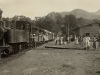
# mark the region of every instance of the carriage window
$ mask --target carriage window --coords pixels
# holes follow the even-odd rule
[[[27,29],[29,32],[30,27],[29,23],[28,25],[27,23]]]
[[[25,29],[25,25],[23,25],[25,24],[21,25],[21,29],[24,30]]]
[[[16,28],[18,29],[25,30],[26,26],[25,28],[26,25],[26,22],[22,21],[17,21],[16,24]]]

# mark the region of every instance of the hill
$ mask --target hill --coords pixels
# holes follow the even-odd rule
[[[99,19],[100,21],[100,10],[99,10],[95,12],[88,12],[84,10],[80,9],[75,9],[69,12],[63,12],[59,13],[62,15],[63,18],[66,14],[73,14],[73,15],[77,17],[75,18],[81,18],[94,20],[92,19]]]

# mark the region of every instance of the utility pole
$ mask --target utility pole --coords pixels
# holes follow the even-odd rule
[[[68,38],[69,36],[69,21],[68,23]]]
[[[67,36],[68,43],[70,39],[69,36],[69,16],[68,18],[68,24],[67,29],[68,27],[67,31],[68,29],[68,38]]]

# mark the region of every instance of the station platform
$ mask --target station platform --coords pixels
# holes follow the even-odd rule
[[[75,42],[72,42],[60,45],[58,43],[56,46],[54,41],[51,42],[45,45],[45,48],[49,48],[58,49],[75,49],[84,50],[84,47],[82,43],[77,44],[79,45],[75,44]],[[91,49],[93,49],[93,42],[91,42],[90,50]],[[99,45],[98,43],[98,48],[96,49],[100,49]]]

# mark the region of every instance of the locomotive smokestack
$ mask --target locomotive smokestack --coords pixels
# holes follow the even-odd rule
[[[0,21],[2,21],[2,12],[3,12],[0,8]]]

